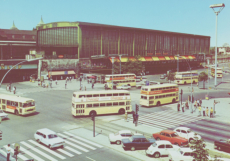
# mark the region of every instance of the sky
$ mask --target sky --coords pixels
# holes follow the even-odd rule
[[[216,16],[213,10],[208,6],[215,4],[224,3],[225,7],[218,16],[218,27],[217,46],[223,46],[224,42],[230,44],[230,0],[36,0],[0,0],[0,29],[8,29],[13,25],[13,20],[18,30],[32,30],[39,23],[42,15],[44,23],[58,22],[63,21],[75,22],[75,21],[95,23],[112,25],[129,27],[149,29],[166,31],[184,33],[209,36],[211,37],[210,47],[217,45],[216,44],[216,39],[215,35],[216,31]]]

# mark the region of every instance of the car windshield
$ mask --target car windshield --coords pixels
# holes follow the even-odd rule
[[[130,142],[133,142],[133,138],[131,137],[129,138]]]
[[[171,137],[177,137],[179,135],[177,133],[173,133],[172,132]]]
[[[52,134],[48,135],[48,138],[50,139],[58,137],[56,134]]]
[[[192,132],[190,128],[189,130],[188,128],[187,133],[191,133]]]
[[[156,147],[158,145],[154,142],[151,146]]]

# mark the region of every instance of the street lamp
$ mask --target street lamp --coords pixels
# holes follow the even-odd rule
[[[211,7],[216,15],[216,39],[215,54],[215,88],[217,84],[217,20],[218,14],[222,11],[225,6],[225,4],[223,3],[219,4],[210,5],[210,9]],[[215,11],[214,8],[219,8],[219,11]]]
[[[190,103],[191,101],[190,105],[191,109],[191,113],[193,113],[192,104],[192,95],[193,91],[192,84],[193,80],[192,82],[192,75],[191,68],[188,62],[187,61],[187,59],[185,59],[188,65],[190,70],[191,76],[191,92]],[[178,58],[178,60],[180,56],[181,57],[183,56],[176,55]]]
[[[26,62],[35,61],[36,60],[43,59],[43,57],[39,57],[41,58],[33,59],[25,60],[18,63],[10,68],[3,77],[1,81],[0,86],[1,88],[1,85],[5,77],[12,69],[18,65],[23,63]]]

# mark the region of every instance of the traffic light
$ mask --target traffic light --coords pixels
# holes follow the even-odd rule
[[[136,112],[140,111],[139,110],[139,105],[136,104]]]
[[[2,140],[2,131],[0,131],[0,140]]]

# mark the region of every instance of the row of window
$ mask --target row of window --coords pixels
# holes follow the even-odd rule
[[[172,86],[170,87],[166,87],[158,88],[154,88],[150,89],[150,91],[156,91],[160,90],[173,89],[178,88],[178,86]],[[150,88],[142,88],[143,91],[149,91],[149,89]]]
[[[189,78],[177,78],[174,80],[191,80],[191,77]],[[198,79],[198,77],[193,77],[192,79]]]
[[[108,93],[106,94],[89,94],[79,95],[78,99],[79,98],[83,98],[81,97],[85,98],[98,97],[110,97],[114,96],[112,97],[119,96],[130,96],[130,93]],[[73,97],[77,97],[76,94],[73,94]]]
[[[127,102],[113,102],[101,103],[87,104],[86,105],[86,108],[97,107],[103,107],[114,106],[118,106],[131,105],[131,102],[129,101],[125,101]],[[84,104],[76,104],[76,108],[84,108],[85,106]],[[74,107],[74,104],[72,104],[72,107]]]
[[[18,107],[18,102],[14,101],[7,100],[3,99],[0,99],[0,103],[10,105],[8,106],[13,106]],[[35,102],[33,101],[34,102],[23,103],[19,103],[20,107],[28,107],[35,106]]]
[[[123,75],[125,76],[119,75],[121,76],[107,76],[104,78],[109,78],[111,79],[114,78],[112,79],[117,78],[130,78],[134,79],[135,75]]]
[[[171,94],[159,95],[155,96],[155,99],[163,98],[168,97],[178,96],[178,93],[173,93],[175,94]],[[148,97],[146,96],[141,95],[141,99],[146,99],[147,101]],[[154,99],[154,96],[150,96],[149,99],[149,100]]]
[[[113,80],[114,83],[131,83],[136,82],[136,80]]]

